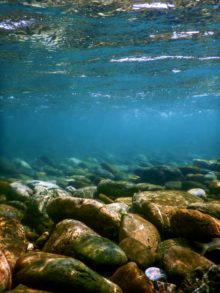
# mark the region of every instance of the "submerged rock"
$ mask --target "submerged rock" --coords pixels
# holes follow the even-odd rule
[[[49,239],[44,246],[43,250],[48,252],[62,254],[69,256],[75,257],[79,259],[95,266],[101,266],[107,268],[116,267],[123,264],[127,262],[127,258],[124,252],[115,244],[108,239],[102,237],[96,233],[91,229],[79,221],[73,220],[63,220],[57,224],[52,234]]]
[[[133,196],[134,193],[138,191],[138,189],[136,185],[132,183],[130,183],[126,181],[116,181],[105,179],[107,180],[102,180],[98,185],[97,189],[97,193],[101,193],[114,198],[120,197]]]
[[[33,288],[55,292],[68,292],[93,293],[122,293],[121,289],[115,284],[108,280],[89,268],[80,261],[73,258],[53,254],[43,253],[30,253],[19,259],[17,266],[17,271],[16,278],[18,282]]]
[[[190,203],[199,202],[203,202],[203,200],[202,199],[183,191],[164,190],[166,191],[156,191],[148,192],[148,191],[136,193],[133,197],[133,209],[141,213],[144,213],[144,206],[150,202],[156,204],[167,206],[183,207],[187,207]]]
[[[4,204],[0,204],[0,218],[1,216],[10,218],[15,219],[19,220],[20,222],[24,215],[24,214],[25,213],[16,208],[10,205]]]
[[[35,228],[38,233],[42,233],[45,231],[50,230],[53,224],[47,213],[47,207],[50,202],[54,199],[56,198],[69,196],[70,194],[64,190],[52,183],[37,181],[35,186],[34,188],[35,192],[31,197],[27,203],[27,211],[25,215],[24,222],[30,225]]]
[[[175,245],[173,246],[166,248],[168,249],[163,250],[163,252],[160,256],[160,265],[163,267],[171,281],[175,282],[173,283],[178,283],[183,280],[188,273],[192,271],[196,268],[200,266],[206,265],[210,265],[214,264],[211,261],[197,253],[188,248],[180,246]]]
[[[181,236],[179,237],[184,237],[195,240],[207,241],[207,239],[215,238],[216,237],[220,237],[220,220],[214,218],[208,215],[198,211],[189,209],[178,209],[173,215],[171,218],[171,223],[172,229],[176,235]]]
[[[21,285],[19,285],[12,290],[4,292],[7,293],[52,293],[50,290],[50,292],[48,291],[33,289],[26,286],[19,284]]]
[[[149,293],[153,293],[155,292],[153,284],[138,267],[136,263],[134,262],[129,262],[129,263],[123,266],[116,270],[116,271],[110,279],[115,283],[119,285],[123,292],[124,293],[144,293],[148,292]]]
[[[200,197],[204,199],[206,198],[206,193],[204,189],[198,188],[194,188],[187,191],[187,192],[192,195]]]
[[[127,255],[129,261],[132,261],[136,263],[140,268],[144,269],[149,266],[153,265],[153,264],[155,260],[155,254],[145,245],[139,241],[133,238],[129,237],[125,238],[119,243],[119,245]]]
[[[2,292],[6,290],[11,288],[12,279],[11,270],[11,269],[5,256],[3,252],[0,249],[0,292]]]
[[[135,205],[134,211],[139,212],[146,219],[156,226],[162,236],[166,238],[172,236],[174,236],[174,232],[172,228],[170,220],[173,215],[178,209],[178,208],[171,206],[166,206],[153,203],[149,202],[144,204],[141,209],[137,209]]]
[[[26,252],[28,243],[25,237],[25,232],[23,227],[17,220],[5,217],[0,217],[0,250],[2,250],[9,264],[11,269],[13,269],[18,258]]]
[[[190,204],[187,208],[192,209],[194,209],[209,215],[216,218],[220,219],[220,201],[214,201],[210,202],[206,202],[202,203],[203,202],[198,203],[194,203]]]
[[[86,187],[80,188],[76,190],[72,193],[74,197],[85,198],[94,198],[94,196],[97,190],[97,187],[95,186],[88,186]]]
[[[128,213],[123,216],[120,229],[120,241],[128,237],[133,238],[139,241],[149,249],[153,252],[155,252],[160,241],[160,236],[158,231],[156,227],[151,223],[140,216],[136,214],[134,214]]]
[[[110,209],[104,204],[96,200],[92,199],[85,199],[70,197],[66,197],[64,198],[58,198],[50,202],[47,209],[49,215],[54,222],[58,222],[64,219],[73,219],[81,221],[93,229],[101,235],[107,237],[111,239],[117,239],[121,220],[121,214]]]

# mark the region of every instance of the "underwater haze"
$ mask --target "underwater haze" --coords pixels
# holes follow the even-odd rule
[[[33,159],[41,155],[57,158],[92,156],[108,156],[112,154],[122,158],[128,158],[140,154],[174,161],[179,159],[206,158],[220,158],[220,1],[195,1],[191,0],[155,1],[108,0],[88,1],[79,0],[71,1],[39,1],[35,0],[17,1],[0,1],[0,58],[1,62],[0,71],[0,157]]]

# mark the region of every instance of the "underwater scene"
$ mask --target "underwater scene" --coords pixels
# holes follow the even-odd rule
[[[0,292],[29,293],[47,292],[62,293],[147,293],[220,292],[220,0],[7,0],[0,0]]]

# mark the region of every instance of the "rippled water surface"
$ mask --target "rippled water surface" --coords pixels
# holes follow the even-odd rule
[[[81,0],[21,1],[10,1],[0,1],[0,57],[1,91],[0,95],[1,155],[12,157],[32,157],[44,154],[63,157],[73,155],[114,153],[127,156],[139,153],[150,155],[177,157],[219,157],[220,151],[220,1],[185,0],[163,1],[115,1],[107,0],[85,1]]]

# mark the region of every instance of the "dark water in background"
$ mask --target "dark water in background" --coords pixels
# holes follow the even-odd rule
[[[220,1],[145,1],[30,1],[0,1],[0,73],[1,77],[0,112],[1,133],[0,138],[0,155],[7,157],[33,158],[42,154],[60,158],[71,156],[97,155],[113,153],[122,157],[129,157],[139,153],[172,159],[194,157],[218,158],[220,155]]]

